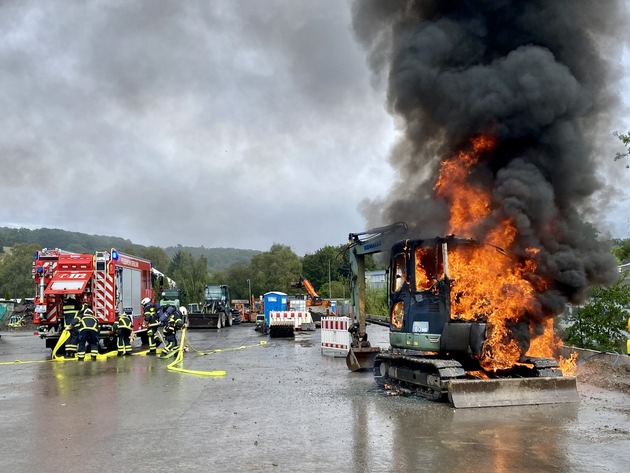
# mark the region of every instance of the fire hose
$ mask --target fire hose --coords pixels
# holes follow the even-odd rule
[[[191,374],[199,376],[223,377],[227,374],[225,370],[218,370],[208,371],[187,369],[183,367],[184,354],[189,348],[197,354],[201,356],[217,353],[247,349],[267,345],[265,340],[253,345],[216,349],[208,351],[201,351],[194,347],[186,337],[186,326],[182,330],[182,337],[178,347],[162,358],[169,358],[175,356],[174,360],[167,365],[167,370],[187,374]],[[66,359],[57,355],[58,350],[63,346],[70,336],[70,330],[63,330],[52,352],[52,356],[50,360],[43,360],[25,361],[17,360],[9,362],[0,362],[0,365],[18,364],[25,363],[41,363],[65,361],[75,361],[76,358],[70,359]],[[106,353],[97,355],[97,359],[105,359],[117,355],[117,351],[113,351]],[[164,340],[161,333],[158,330],[157,334],[164,345]],[[136,355],[145,355],[147,351],[135,354]]]

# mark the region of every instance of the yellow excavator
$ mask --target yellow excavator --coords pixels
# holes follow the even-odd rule
[[[503,406],[574,402],[579,401],[575,376],[564,376],[556,359],[531,357],[523,353],[518,360],[507,367],[492,369],[487,366],[488,353],[501,347],[489,347],[492,329],[488,316],[464,317],[454,309],[465,294],[457,285],[449,267],[449,257],[462,262],[468,253],[481,245],[474,240],[449,236],[426,239],[401,239],[407,236],[407,226],[403,222],[349,235],[349,249],[352,274],[352,292],[354,311],[354,322],[349,330],[351,334],[351,347],[346,359],[350,371],[373,370],[376,384],[401,393],[417,395],[436,401],[448,399],[456,408]],[[365,294],[365,256],[383,251],[389,252],[389,349],[371,346],[366,331]]]

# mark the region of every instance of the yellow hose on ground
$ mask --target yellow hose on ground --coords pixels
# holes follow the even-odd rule
[[[52,352],[52,360],[55,361],[62,361],[66,360],[62,357],[57,357],[56,353],[57,353],[58,349],[60,349],[70,336],[71,335],[69,330],[64,329],[61,334]]]
[[[167,365],[167,370],[177,372],[201,376],[220,377],[226,376],[226,371],[222,370],[209,371],[191,370],[183,368],[184,349],[183,348],[186,342],[186,327],[182,331],[181,341],[178,347],[173,353],[177,353],[174,361]],[[170,357],[172,353],[167,356]]]
[[[202,356],[205,355],[230,351],[233,351],[262,346],[267,344],[266,340],[262,340],[257,343],[253,345],[235,347],[233,348],[226,348],[216,349],[205,352],[199,350],[192,346],[189,340],[187,343],[188,347],[197,354]]]
[[[184,351],[183,346],[187,346],[201,356],[214,353],[219,353],[229,351],[233,351],[256,347],[265,345],[267,342],[263,340],[254,345],[242,346],[231,348],[216,349],[206,352],[198,350],[192,346],[186,337],[186,327],[182,331],[182,338],[178,348],[163,358],[170,358],[175,355],[175,359],[167,365],[167,370],[177,372],[201,376],[220,377],[226,376],[226,371],[222,370],[209,371],[191,370],[183,368]],[[51,360],[41,360],[25,361],[17,360],[9,362],[0,362],[0,365],[9,365],[20,364],[41,363],[65,361],[76,361],[76,358],[68,359],[57,356],[57,352],[70,336],[70,331],[63,330],[53,350]],[[117,351],[111,351],[104,354],[97,354],[97,360],[104,360],[117,355]],[[147,350],[133,354],[137,356],[144,356],[149,352]],[[161,349],[156,352],[161,353]]]

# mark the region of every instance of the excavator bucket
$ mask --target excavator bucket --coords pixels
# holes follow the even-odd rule
[[[382,350],[378,347],[351,347],[346,358],[346,364],[351,371],[356,371],[369,369],[373,369],[374,367],[376,355],[378,355]]]
[[[449,381],[448,396],[449,400],[455,408],[493,407],[578,402],[579,398],[575,377],[557,377],[508,378],[484,380],[472,380],[458,379]]]

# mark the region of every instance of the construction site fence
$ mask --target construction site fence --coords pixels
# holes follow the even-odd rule
[[[351,318],[347,317],[321,317],[321,351],[323,356],[345,357],[350,350],[351,336],[348,330]]]
[[[285,325],[289,323],[293,323],[296,330],[302,329],[302,326],[308,324],[313,324],[312,316],[309,312],[295,311],[269,311],[269,325],[280,324]]]

